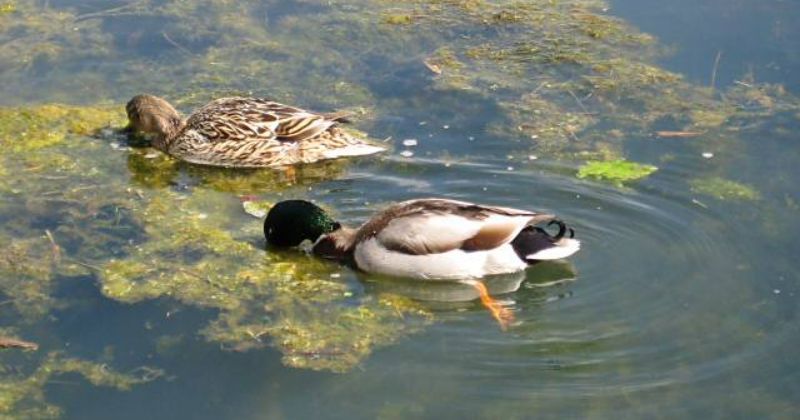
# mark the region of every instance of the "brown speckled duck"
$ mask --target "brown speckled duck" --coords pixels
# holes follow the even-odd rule
[[[276,167],[343,157],[376,154],[386,149],[350,135],[337,126],[345,117],[343,113],[319,114],[260,98],[232,97],[217,99],[200,108],[184,120],[177,110],[164,99],[150,95],[137,95],[128,102],[126,109],[131,129],[154,135],[152,144],[155,148],[184,161],[198,164],[238,168]]]

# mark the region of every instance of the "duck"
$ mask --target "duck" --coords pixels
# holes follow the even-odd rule
[[[484,205],[444,198],[419,198],[392,204],[377,213],[358,228],[347,227],[332,219],[322,208],[306,200],[287,200],[276,203],[267,213],[264,223],[264,234],[268,245],[280,248],[303,247],[319,257],[350,263],[362,272],[429,281],[457,281],[474,287],[483,305],[487,307],[504,330],[513,320],[513,313],[492,299],[481,279],[488,276],[518,272],[542,261],[567,258],[580,250],[580,241],[574,238],[574,230],[552,214],[506,207]],[[557,226],[558,231],[552,234],[545,229],[549,226]]]
[[[382,152],[385,148],[355,137],[340,128],[340,124],[347,122],[348,113],[317,113],[261,98],[243,97],[227,97],[214,100],[203,106],[184,119],[178,111],[165,99],[150,94],[141,94],[133,97],[125,106],[129,122],[129,129],[152,136],[152,147],[181,160],[196,164],[225,167],[242,168],[279,167],[345,157],[370,155]]]

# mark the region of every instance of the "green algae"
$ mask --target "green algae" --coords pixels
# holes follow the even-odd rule
[[[613,161],[592,161],[588,162],[580,168],[577,174],[578,178],[592,178],[611,182],[617,185],[621,185],[626,182],[638,180],[645,178],[655,172],[658,168],[654,166],[623,160],[615,160]]]
[[[0,291],[23,316],[38,318],[44,316],[54,306],[54,301],[51,295],[54,274],[52,267],[58,256],[45,237],[24,240],[12,239],[8,241],[3,241],[4,245],[0,249]]]
[[[707,178],[700,178],[694,179],[689,182],[690,186],[692,192],[713,197],[720,200],[729,200],[752,201],[760,199],[760,193],[751,186],[734,181],[718,177],[711,177]]]
[[[422,329],[433,317],[417,304],[394,295],[362,294],[346,268],[295,254],[264,252],[259,221],[235,216],[241,207],[240,194],[257,194],[268,203],[278,201],[288,185],[308,185],[344,174],[348,165],[340,162],[298,168],[296,176],[274,171],[227,171],[182,164],[161,153],[111,136],[89,139],[108,126],[120,128],[124,123],[123,102],[138,90],[170,95],[184,112],[215,97],[231,94],[266,95],[322,110],[362,107],[367,110],[356,125],[364,130],[384,116],[405,115],[431,99],[385,98],[377,92],[408,77],[410,86],[454,98],[452,104],[442,101],[441,112],[460,114],[474,102],[492,110],[484,129],[498,141],[519,142],[520,148],[574,162],[621,160],[631,137],[644,140],[666,121],[670,129],[703,131],[688,147],[733,147],[752,140],[747,127],[772,122],[779,112],[794,122],[800,118],[796,98],[781,87],[742,79],[742,83],[714,90],[697,86],[653,63],[658,50],[650,37],[601,12],[604,1],[519,2],[435,1],[393,2],[356,1],[346,5],[325,4],[320,12],[290,14],[261,23],[263,2],[167,1],[123,10],[134,17],[166,19],[170,43],[158,31],[150,37],[138,30],[113,37],[104,31],[111,13],[82,17],[76,12],[19,0],[9,12],[0,5],[0,19],[11,17],[21,21],[0,20],[0,79],[12,97],[66,102],[116,100],[117,106],[48,105],[0,110],[0,221],[0,291],[26,325],[67,304],[52,295],[60,280],[73,276],[96,282],[106,297],[132,305],[151,299],[170,297],[183,305],[211,309],[213,319],[197,331],[155,339],[158,353],[169,353],[182,338],[198,332],[213,345],[240,352],[272,346],[282,354],[283,364],[297,368],[344,372],[363,362],[374,351]],[[44,372],[85,371],[95,384],[116,386],[99,364],[75,362],[60,370],[47,367],[26,377],[3,371],[0,401],[1,416],[28,418],[56,417],[60,410],[44,400],[44,379],[26,380]],[[761,195],[750,186],[714,177],[690,182],[693,192],[725,200],[753,200]],[[591,162],[580,171],[619,184],[618,170]],[[168,46],[157,59],[137,57],[135,51],[154,39]],[[31,88],[28,75],[44,64],[51,70],[35,79],[45,88]],[[453,125],[469,122],[476,114],[456,115]],[[102,57],[97,69],[75,66]],[[757,394],[765,411],[770,409],[768,395]],[[409,21],[386,22],[386,16],[408,16]],[[95,120],[90,118],[97,107],[109,113]],[[659,167],[682,162],[665,156]],[[440,68],[441,75],[425,69],[426,62]],[[511,410],[532,409],[533,405],[514,405]],[[44,21],[53,18],[54,28],[43,28]]]
[[[100,289],[106,297],[131,304],[161,297],[170,297],[186,304],[220,310],[220,315],[201,331],[207,339],[238,350],[271,345],[285,352],[284,362],[293,366],[342,372],[355,366],[376,346],[385,345],[420,328],[431,319],[418,307],[392,305],[389,298],[354,297],[351,286],[339,279],[341,267],[301,255],[268,254],[257,244],[261,239],[260,223],[248,221],[245,230],[233,215],[242,215],[240,199],[229,194],[283,190],[285,183],[310,183],[329,178],[346,168],[345,162],[328,162],[317,165],[302,165],[292,175],[270,170],[233,172],[184,164],[149,148],[128,148],[113,131],[124,125],[121,107],[82,107],[46,105],[28,108],[4,108],[5,120],[30,122],[27,135],[20,134],[8,124],[4,140],[13,141],[51,135],[62,139],[44,146],[11,148],[3,159],[3,183],[10,187],[1,191],[10,201],[0,209],[0,218],[17,221],[5,224],[3,235],[11,235],[0,251],[0,290],[26,320],[35,321],[65,303],[51,297],[59,279],[92,274],[100,277]],[[196,180],[191,195],[166,189],[186,175]],[[333,315],[342,321],[340,329],[327,330],[324,320]],[[48,220],[49,228],[32,228],[39,220]],[[252,331],[269,331],[262,337]],[[110,149],[108,142],[120,145]]]
[[[41,148],[48,147],[61,143],[70,135],[90,135],[105,127],[123,125],[127,120],[123,111],[117,106],[80,107],[57,104],[48,104],[23,109],[9,108],[0,108],[0,147],[16,153],[30,152]]]
[[[503,108],[500,116],[486,125],[491,134],[509,139],[530,138],[537,152],[561,156],[612,148],[620,150],[622,139],[656,131],[652,125],[668,120],[676,122],[675,130],[723,130],[734,121],[744,126],[743,118],[763,117],[770,111],[770,94],[759,97],[751,89],[749,103],[741,107],[743,85],[737,85],[721,95],[711,89],[699,87],[652,63],[663,51],[650,36],[606,13],[607,3],[594,0],[572,0],[556,2],[415,1],[399,4],[376,0],[360,0],[347,5],[328,4],[301,14],[285,14],[279,19],[261,22],[258,1],[240,2],[234,7],[222,0],[206,0],[195,2],[168,1],[155,4],[136,2],[117,10],[74,17],[83,25],[103,22],[121,13],[133,20],[168,19],[171,29],[162,34],[165,55],[182,57],[153,73],[152,64],[122,55],[123,50],[103,53],[127,64],[115,82],[175,97],[180,107],[196,106],[223,94],[260,94],[321,109],[363,107],[370,110],[368,119],[398,112],[395,107],[416,107],[412,104],[373,96],[374,86],[385,80],[382,70],[375,73],[371,59],[380,55],[385,69],[403,68],[416,59],[422,72],[425,64],[434,72],[431,89],[443,91],[466,91]],[[80,30],[102,40],[101,28],[88,26]],[[608,140],[607,128],[625,133],[619,140]],[[134,47],[142,32],[133,32],[125,41]],[[107,84],[101,91],[114,92],[118,85]],[[475,29],[494,26],[504,29],[483,32]],[[171,88],[173,80],[184,80],[179,89]],[[73,56],[65,52],[59,58],[70,63]],[[370,126],[371,120],[358,122],[361,128]],[[760,85],[745,80],[745,85],[760,89]],[[414,32],[399,29],[413,23]],[[26,2],[25,11],[35,8]]]
[[[3,5],[0,14],[0,65],[0,72],[7,80],[20,81],[23,71],[39,65],[51,65],[64,58],[75,59],[86,59],[90,57],[98,57],[108,55],[111,49],[111,37],[104,33],[98,21],[88,20],[81,21],[73,11],[51,8],[36,1],[21,0]]]
[[[216,308],[224,311],[202,331],[207,338],[240,351],[263,346],[270,342],[284,353],[283,361],[290,366],[342,372],[353,367],[369,354],[374,346],[385,345],[417,329],[406,317],[428,320],[421,309],[400,311],[386,300],[366,298],[355,307],[338,303],[353,300],[349,286],[337,279],[340,268],[336,265],[301,255],[272,255],[232,236],[229,231],[219,228],[225,221],[218,208],[213,212],[206,206],[214,202],[202,197],[217,194],[209,191],[187,197],[165,194],[152,198],[142,211],[149,240],[131,251],[128,259],[107,261],[101,273],[101,289],[104,295],[119,301],[133,303],[146,299],[168,296],[188,304]],[[333,326],[330,322],[332,317],[341,321]],[[183,202],[179,208],[174,207],[176,201]]]
[[[10,155],[0,158],[0,195],[8,201],[1,210],[4,260],[0,259],[0,288],[26,319],[40,317],[60,305],[51,294],[61,277],[96,275],[105,297],[130,304],[161,297],[220,312],[201,332],[208,340],[236,350],[275,346],[290,366],[341,372],[358,364],[376,347],[394,342],[430,321],[429,314],[413,305],[389,305],[387,298],[359,294],[342,267],[305,257],[264,251],[258,222],[236,218],[242,193],[273,202],[291,185],[308,185],[343,174],[348,166],[342,162],[303,166],[293,174],[271,171],[229,171],[184,164],[133,141],[96,133],[125,124],[122,103],[135,91],[148,91],[170,97],[185,112],[215,97],[234,94],[267,96],[319,110],[364,109],[354,126],[366,130],[382,117],[428,111],[429,93],[441,98],[441,112],[454,114],[453,125],[471,123],[477,114],[487,132],[498,140],[519,143],[521,148],[576,162],[591,159],[577,174],[619,184],[648,176],[655,168],[621,160],[628,139],[652,134],[665,120],[676,130],[696,129],[705,133],[698,143],[722,139],[741,142],[733,128],[747,127],[783,112],[798,118],[797,99],[777,85],[758,84],[748,79],[718,92],[697,86],[653,63],[663,51],[650,36],[605,13],[606,2],[593,0],[539,2],[431,1],[394,2],[359,0],[346,4],[305,2],[320,8],[267,19],[259,1],[198,0],[130,3],[121,9],[80,15],[75,11],[22,0],[0,14],[0,82],[23,100],[33,90],[47,100],[72,101],[102,101],[111,96],[119,105],[88,107],[48,105],[0,109],[0,147]],[[103,27],[122,13],[138,24],[157,18],[165,30],[148,34],[146,28],[112,35]],[[422,91],[420,99],[387,97],[378,92],[394,84]],[[26,73],[45,64],[50,69],[40,88],[32,89]],[[145,59],[137,51],[155,44],[164,47]],[[62,254],[56,253],[44,230],[49,231]],[[55,220],[46,230],[33,222]],[[338,320],[333,330],[324,319]]]
[[[384,16],[383,21],[384,23],[394,25],[408,25],[413,23],[413,18],[411,15],[401,14],[392,14]]]
[[[66,357],[61,352],[49,352],[40,362],[37,368],[28,374],[15,373],[4,371],[2,380],[0,380],[0,415],[4,418],[58,418],[63,413],[60,408],[47,402],[44,391],[44,386],[54,378],[67,374],[77,374],[81,376],[92,385],[112,388],[122,391],[130,390],[134,386],[152,381],[163,375],[161,370],[146,367],[142,367],[130,373],[122,373],[111,370],[107,365],[74,358]]]

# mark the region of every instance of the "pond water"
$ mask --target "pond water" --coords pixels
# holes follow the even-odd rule
[[[380,0],[325,1],[215,0],[73,1],[0,0],[0,330],[3,335],[38,342],[38,351],[4,350],[0,354],[0,414],[14,418],[457,418],[800,417],[798,300],[800,296],[800,178],[797,128],[800,115],[799,3],[788,1],[552,1],[419,0],[399,3]],[[314,199],[346,224],[356,225],[387,203],[422,196],[438,196],[554,212],[574,227],[583,249],[568,261],[536,265],[520,275],[486,279],[490,289],[514,312],[517,322],[503,332],[467,288],[378,278],[292,252],[266,251],[259,220],[244,210],[288,198]],[[123,133],[125,101],[141,91],[164,96],[185,113],[215,97],[234,94],[264,96],[316,110],[348,109],[357,112],[353,126],[393,148],[384,156],[304,166],[293,177],[283,171],[219,170],[176,162]]]

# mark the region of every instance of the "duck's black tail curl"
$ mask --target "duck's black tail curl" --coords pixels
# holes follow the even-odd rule
[[[512,246],[519,258],[529,263],[534,263],[541,260],[558,259],[563,258],[577,251],[580,247],[580,242],[574,239],[574,230],[570,228],[561,220],[556,219],[547,224],[548,226],[557,225],[559,230],[555,235],[552,235],[542,228],[534,226],[528,226],[519,233],[511,243]],[[553,250],[550,252],[542,252],[547,250]]]

